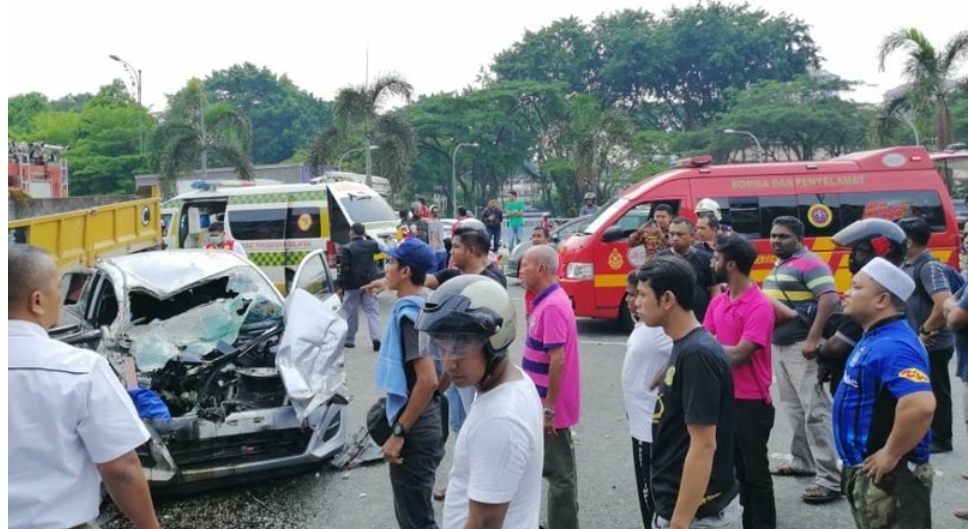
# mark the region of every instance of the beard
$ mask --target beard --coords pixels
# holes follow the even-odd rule
[[[727,273],[725,269],[721,268],[714,268],[714,278],[716,282],[721,284],[728,282]]]

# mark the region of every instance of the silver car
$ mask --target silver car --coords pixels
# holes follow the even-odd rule
[[[159,492],[191,490],[222,482],[234,483],[314,467],[339,453],[346,441],[345,377],[342,348],[348,326],[336,313],[339,302],[322,249],[308,254],[297,271],[289,298],[283,298],[259,268],[233,252],[206,250],[173,250],[135,254],[101,260],[94,269],[69,272],[63,277],[64,317],[51,336],[105,354],[128,389],[152,438],[137,450],[152,490]]]

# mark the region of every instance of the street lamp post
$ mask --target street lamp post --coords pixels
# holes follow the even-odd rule
[[[346,156],[353,153],[362,151],[367,150],[368,152],[376,150],[380,147],[376,145],[370,145],[366,147],[352,149],[344,153],[338,158],[337,167],[337,171],[341,171],[341,167],[342,161]]]
[[[108,57],[115,61],[122,63],[125,68],[135,81],[136,95],[138,106],[142,108],[142,70],[135,68],[133,65],[117,56],[112,54]],[[142,113],[139,107],[138,121],[139,135],[139,153],[143,155],[143,149],[144,145],[143,138]]]
[[[471,143],[460,143],[454,148],[452,159],[452,182],[451,205],[452,218],[457,218],[456,183],[456,158],[458,150],[462,147],[471,147],[478,148],[479,144],[476,142]]]
[[[747,135],[752,138],[755,143],[757,147],[757,157],[758,163],[763,163],[763,150],[759,140],[755,135],[750,132],[746,131],[730,129],[725,129],[723,132],[727,134],[743,134]]]

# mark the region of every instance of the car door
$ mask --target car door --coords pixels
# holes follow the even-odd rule
[[[327,265],[325,249],[317,249],[306,255],[301,262],[293,278],[289,292],[291,298],[291,293],[297,289],[301,289],[321,300],[330,310],[338,311],[341,305],[341,301],[335,292],[335,283]]]

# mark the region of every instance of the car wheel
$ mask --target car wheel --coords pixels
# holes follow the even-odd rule
[[[627,296],[623,296],[620,306],[618,323],[623,330],[630,333],[634,328],[636,322],[628,307],[626,300]]]

